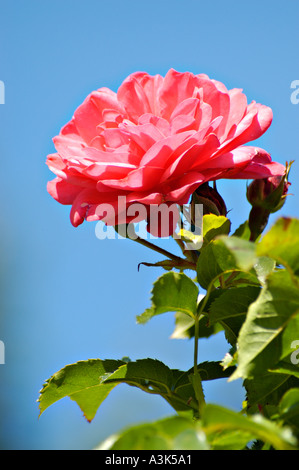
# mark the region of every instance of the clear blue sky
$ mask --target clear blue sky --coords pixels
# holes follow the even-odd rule
[[[127,75],[138,70],[164,75],[169,68],[196,73],[204,73],[225,83],[228,88],[243,88],[248,97],[272,107],[275,116],[271,128],[259,141],[259,145],[267,149],[276,161],[296,160],[291,173],[292,193],[281,213],[298,217],[298,142],[299,106],[290,103],[291,82],[299,78],[298,51],[298,27],[299,5],[297,0],[280,2],[254,0],[250,2],[185,0],[139,1],[59,0],[1,0],[0,61],[0,80],[5,83],[5,105],[0,105],[1,231],[1,318],[0,338],[6,345],[6,365],[0,365],[0,381],[1,449],[90,449],[108,435],[127,425],[168,415],[173,411],[158,398],[151,397],[126,386],[114,390],[91,424],[86,423],[76,405],[68,399],[51,407],[39,420],[36,400],[43,381],[66,364],[89,358],[153,357],[162,360],[171,367],[188,369],[191,365],[193,344],[187,341],[168,339],[174,327],[172,314],[161,316],[145,326],[135,325],[135,317],[149,306],[149,293],[153,282],[162,271],[144,268],[137,272],[137,264],[142,261],[156,261],[159,257],[128,241],[99,241],[94,234],[95,223],[86,223],[76,229],[69,223],[69,208],[59,205],[46,193],[46,183],[52,176],[45,164],[46,155],[54,151],[52,140],[90,91],[103,86],[116,90]],[[227,202],[234,228],[247,218],[249,207],[245,197],[246,181],[223,181],[217,186]],[[239,383],[206,386],[207,400],[235,408],[243,398]],[[200,346],[201,359],[221,360],[226,350],[225,340],[218,335],[213,341],[203,341]]]

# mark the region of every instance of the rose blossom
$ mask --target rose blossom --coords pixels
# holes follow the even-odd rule
[[[268,129],[272,120],[272,109],[256,102],[247,103],[247,99],[240,89],[229,90],[221,83],[203,74],[181,73],[171,69],[164,78],[159,75],[152,76],[142,72],[133,73],[122,84],[116,93],[107,88],[102,88],[91,93],[78,108],[70,121],[53,140],[57,153],[48,156],[47,161],[49,168],[57,177],[48,183],[47,189],[51,196],[62,204],[72,205],[70,216],[73,225],[78,226],[84,221],[100,220],[103,216],[96,212],[99,204],[110,204],[115,208],[118,224],[130,222],[125,209],[119,214],[117,202],[118,196],[125,196],[127,208],[137,202],[147,206],[164,203],[182,205],[187,203],[192,193],[203,183],[225,178],[259,179],[284,174],[285,166],[271,161],[270,155],[263,149],[245,144],[258,138]],[[114,225],[115,221],[107,216],[102,219],[109,225]]]

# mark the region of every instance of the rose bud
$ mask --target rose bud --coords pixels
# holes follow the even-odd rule
[[[216,185],[214,183],[214,188],[210,187],[208,183],[204,183],[196,189],[195,193],[196,199],[196,203],[203,204],[203,215],[213,213],[213,214],[227,216],[227,209],[225,203],[223,199],[216,189]]]
[[[276,212],[281,209],[284,204],[290,184],[288,181],[288,176],[292,162],[290,164],[286,163],[286,170],[284,176],[274,176],[263,179],[253,181],[247,188],[247,198],[252,206],[249,217],[249,221],[248,221],[251,234],[250,240],[255,241],[264,230],[268,222],[270,214]]]
[[[285,200],[290,184],[286,179],[286,175],[281,176],[276,176],[270,177],[265,179],[255,180],[248,186],[247,191],[247,198],[250,203],[253,207],[260,207],[265,209],[272,213],[276,212],[281,209],[285,202]]]

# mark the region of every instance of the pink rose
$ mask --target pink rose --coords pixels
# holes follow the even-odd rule
[[[116,212],[118,224],[131,221],[126,211],[134,203],[143,203],[147,208],[154,204],[168,203],[187,204],[191,194],[203,183],[224,178],[258,179],[284,174],[286,167],[272,161],[270,156],[264,149],[243,145],[261,136],[270,126],[272,119],[272,111],[269,107],[253,102],[248,105],[246,97],[240,89],[227,90],[223,84],[203,74],[197,75],[170,70],[163,79],[161,75],[152,76],[142,72],[133,73],[122,84],[116,93],[104,87],[92,92],[76,110],[72,119],[53,140],[57,153],[48,156],[47,161],[49,168],[57,177],[48,183],[47,189],[51,196],[62,204],[72,205],[70,217],[73,225],[77,226],[83,222],[103,219],[107,224],[114,225],[113,221],[97,212],[97,206],[105,203],[113,206]],[[117,202],[119,196],[125,196],[127,205],[120,210]]]

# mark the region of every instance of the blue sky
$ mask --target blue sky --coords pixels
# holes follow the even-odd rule
[[[257,144],[268,150],[276,161],[296,160],[291,172],[292,193],[280,214],[298,217],[298,136],[299,106],[291,103],[291,81],[299,79],[298,52],[298,2],[290,0],[280,3],[267,0],[250,2],[185,0],[141,1],[49,0],[1,1],[0,60],[0,79],[5,85],[5,105],[0,105],[1,231],[1,303],[0,338],[6,346],[6,365],[0,365],[0,407],[1,417],[0,448],[5,449],[89,449],[108,435],[129,424],[156,419],[171,413],[171,409],[159,399],[125,386],[115,389],[99,411],[93,423],[86,424],[78,407],[68,399],[54,405],[39,420],[36,400],[43,381],[66,364],[89,358],[153,357],[162,360],[171,367],[186,369],[191,366],[193,344],[188,341],[168,339],[174,327],[172,315],[161,316],[145,326],[137,326],[134,318],[148,307],[152,283],[162,271],[144,268],[137,272],[137,264],[142,261],[156,262],[160,257],[127,240],[98,240],[95,235],[95,223],[86,223],[76,229],[69,223],[69,208],[59,205],[46,193],[46,183],[52,176],[45,164],[46,155],[54,151],[52,140],[89,92],[103,86],[116,90],[127,75],[138,70],[164,75],[169,68],[206,74],[224,83],[228,88],[241,87],[249,98],[272,107],[274,115],[273,125]],[[227,203],[234,228],[247,218],[249,206],[245,198],[246,181],[221,181],[218,188]],[[207,400],[238,408],[243,396],[239,383],[206,386]],[[226,344],[221,335],[211,340],[201,342],[199,353],[202,360],[220,360],[226,351]],[[164,247],[175,249],[168,240]]]

